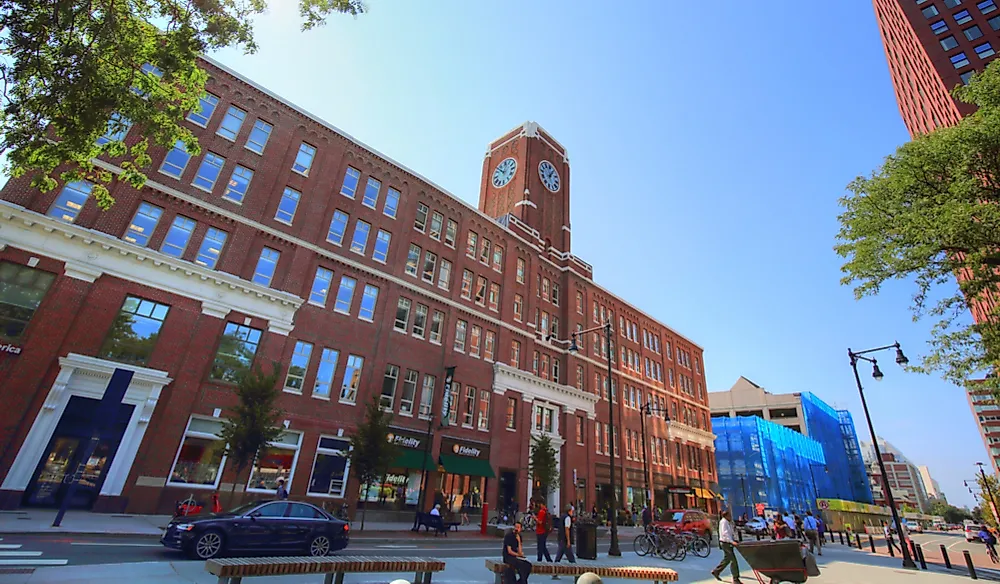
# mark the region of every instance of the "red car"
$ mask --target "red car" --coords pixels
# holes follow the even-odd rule
[[[653,523],[658,526],[675,530],[681,532],[689,531],[702,536],[710,540],[712,536],[712,527],[710,518],[705,512],[698,510],[665,510],[659,519]]]

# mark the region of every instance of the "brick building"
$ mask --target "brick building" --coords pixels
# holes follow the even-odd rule
[[[1000,406],[990,391],[977,389],[973,386],[967,390],[969,405],[976,420],[979,431],[987,451],[994,474],[1000,474]]]
[[[216,489],[265,497],[284,476],[294,497],[335,507],[362,497],[396,510],[415,507],[428,448],[427,489],[455,506],[526,504],[534,489],[526,473],[531,436],[548,433],[558,448],[562,487],[549,495],[552,505],[579,499],[588,509],[609,497],[610,406],[621,411],[618,479],[630,501],[641,502],[646,471],[660,506],[692,506],[711,497],[716,478],[701,348],[594,282],[592,266],[570,253],[570,165],[564,147],[532,122],[518,127],[488,146],[478,210],[424,178],[233,72],[206,60],[210,78],[201,111],[187,118],[203,149],[199,156],[156,148],[147,185],[139,191],[118,182],[111,188],[116,203],[108,213],[98,210],[85,183],[66,184],[46,194],[33,190],[25,179],[12,179],[0,193],[0,296],[3,340],[0,375],[5,397],[0,423],[0,505],[56,506],[64,495],[64,478],[81,464],[81,488],[72,505],[103,511],[164,512],[190,494],[205,499]],[[218,453],[216,433],[234,402],[232,381],[252,363],[267,365],[280,363],[285,433],[234,487],[233,470]],[[344,456],[352,430],[372,398],[394,413],[393,439],[402,452],[382,484],[361,494]],[[136,372],[116,417],[106,420],[96,454],[81,462],[82,444],[92,431],[95,407],[115,367]],[[561,339],[606,321],[613,323],[613,405],[608,406],[607,352],[600,334],[583,334],[576,354]],[[642,469],[639,407],[646,399],[670,411],[672,422],[647,417],[648,464]],[[452,366],[455,380],[444,400],[445,374]],[[114,173],[115,159],[98,162]]]
[[[868,470],[870,484],[875,505],[888,506],[885,491],[886,483],[891,490],[896,505],[902,512],[904,505],[921,513],[928,513],[930,504],[918,467],[908,459],[896,448],[882,438],[878,438],[883,465],[886,471],[887,481],[882,476],[873,447],[871,442],[862,442],[861,447],[864,460]]]

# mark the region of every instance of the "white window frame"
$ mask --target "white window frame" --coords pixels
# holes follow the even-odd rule
[[[322,454],[327,455],[336,455],[336,450],[321,448],[320,446],[322,438],[329,438],[344,441],[350,440],[342,436],[337,436],[326,434],[321,434],[317,439],[317,446],[310,472],[310,477],[306,489],[306,495],[309,497],[314,497],[332,499],[345,499],[345,495],[349,480],[350,462],[350,458],[345,456],[346,462],[344,472],[344,478],[340,495],[325,494],[309,491],[309,487],[312,483],[314,476],[318,455]]]
[[[281,435],[292,435],[297,436],[298,440],[294,446],[278,441],[269,443],[266,449],[283,450],[294,450],[292,464],[285,479],[285,485],[286,489],[290,490],[294,480],[295,471],[297,467],[299,455],[301,451],[301,446],[304,435],[302,432],[290,430],[284,430]],[[250,467],[250,473],[245,486],[246,492],[257,493],[274,493],[273,489],[259,489],[250,486],[253,478],[253,471],[256,464],[256,457]]]
[[[217,490],[225,470],[225,465],[227,461],[227,455],[223,454],[219,464],[219,469],[216,478],[215,483],[211,485],[205,485],[190,483],[177,483],[170,480],[174,473],[179,456],[184,444],[184,438],[189,437],[211,440],[218,442],[223,442],[217,434],[208,434],[189,430],[192,419],[199,419],[212,422],[221,423],[225,420],[208,416],[192,414],[189,418],[176,450],[174,458],[167,476],[167,480],[166,485],[169,486],[200,490]]]

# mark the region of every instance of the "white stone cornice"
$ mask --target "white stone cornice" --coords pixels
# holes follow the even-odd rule
[[[570,408],[574,411],[579,410],[590,413],[595,411],[595,405],[600,399],[596,396],[579,390],[573,387],[542,379],[522,370],[500,363],[494,363],[494,390],[512,390],[521,393],[523,401],[541,400],[554,404]],[[525,399],[530,396],[531,400]]]
[[[714,448],[715,434],[671,421],[668,425],[668,435],[670,439],[678,439],[696,443],[701,446]]]
[[[287,335],[293,326],[295,313],[305,300],[292,294],[258,285],[228,273],[217,271],[167,255],[152,249],[137,246],[101,232],[85,228],[42,215],[5,201],[0,201],[0,242],[34,254],[46,256],[64,262],[66,276],[92,282],[104,274],[201,301],[203,312],[224,318],[231,310],[268,320],[270,331]]]

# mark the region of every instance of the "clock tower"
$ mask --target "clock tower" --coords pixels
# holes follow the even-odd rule
[[[528,121],[490,144],[484,160],[479,209],[495,219],[510,214],[537,234],[538,243],[561,252],[570,252],[569,189],[569,162],[565,148],[534,122]]]

